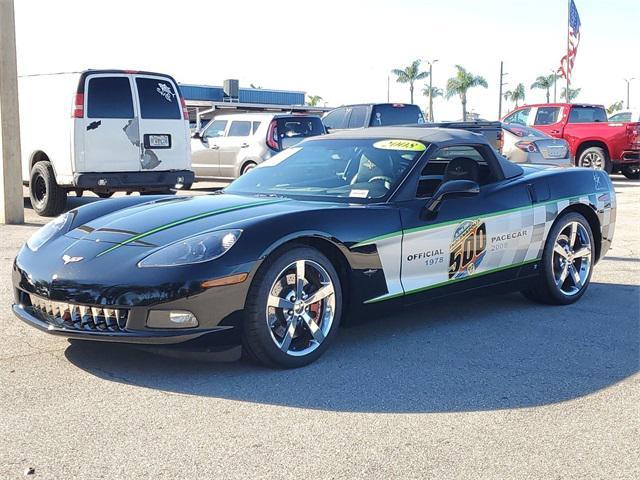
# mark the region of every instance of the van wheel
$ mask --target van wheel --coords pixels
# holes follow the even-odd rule
[[[578,166],[588,168],[606,171],[609,175],[612,171],[612,164],[605,150],[600,147],[589,147],[580,154],[578,162]]]
[[[97,196],[101,198],[106,199],[110,198],[113,194],[115,192],[94,192]]]
[[[66,191],[57,184],[52,166],[49,161],[42,161],[35,164],[31,171],[29,188],[32,207],[37,214],[43,216],[56,216],[63,212],[66,205]]]

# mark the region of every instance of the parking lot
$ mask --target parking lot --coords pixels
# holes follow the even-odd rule
[[[35,468],[32,478],[53,479],[86,478],[474,478],[638,478],[640,410],[639,368],[640,350],[640,184],[615,175],[618,209],[614,247],[594,272],[590,289],[579,303],[566,307],[546,307],[531,303],[518,294],[474,298],[468,302],[444,301],[385,315],[342,331],[333,348],[315,364],[298,370],[274,371],[243,362],[225,363],[153,353],[126,346],[68,341],[46,335],[21,323],[12,315],[11,264],[20,246],[45,220],[27,208],[25,225],[1,226],[0,313],[0,479],[24,478],[25,470]],[[80,198],[69,197],[69,207],[100,200],[90,195]],[[197,189],[183,194],[204,194],[211,185],[196,185]]]

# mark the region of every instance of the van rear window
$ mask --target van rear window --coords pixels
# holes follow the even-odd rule
[[[151,78],[137,77],[136,81],[141,111],[141,118],[146,119],[181,119],[182,115],[179,96],[176,93],[173,86],[170,81],[160,78]]]
[[[399,125],[424,124],[424,119],[421,111],[418,106],[411,104],[384,104],[374,106],[371,117],[370,126],[386,126]]]
[[[125,77],[94,77],[89,79],[88,87],[87,114],[88,118],[117,118],[130,119],[134,117],[134,113],[131,88],[129,78]]]

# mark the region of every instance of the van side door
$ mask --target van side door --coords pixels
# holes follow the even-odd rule
[[[80,172],[131,172],[140,170],[140,141],[139,132],[136,127],[137,119],[131,75],[115,74],[89,74],[84,81],[84,98],[86,115],[82,119],[78,119],[82,124],[81,132],[82,138],[76,137],[74,141],[84,143],[84,154],[81,159],[76,158],[76,170]]]
[[[140,167],[142,171],[153,170],[181,170],[190,169],[189,138],[188,120],[183,119],[183,114],[180,95],[176,85],[170,77],[135,74],[134,79],[136,96],[139,107],[139,139],[141,148]]]

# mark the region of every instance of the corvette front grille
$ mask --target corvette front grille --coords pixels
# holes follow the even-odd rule
[[[128,316],[128,309],[117,309],[105,307],[94,307],[53,301],[32,295],[30,295],[30,299],[31,305],[35,312],[45,321],[51,325],[75,330],[96,331],[124,331]]]

